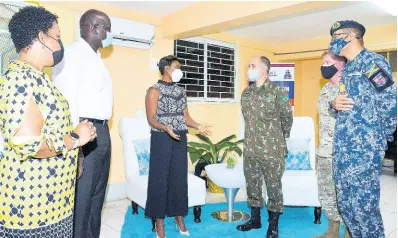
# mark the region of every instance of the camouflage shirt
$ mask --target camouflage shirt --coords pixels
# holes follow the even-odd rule
[[[393,141],[393,134],[396,128],[397,118],[396,112],[397,108],[397,89],[392,77],[391,68],[386,59],[381,55],[363,49],[354,59],[346,64],[342,72],[341,82],[345,87],[340,87],[340,91],[344,89],[347,96],[353,99],[355,104],[351,110],[338,112],[335,131],[335,137],[333,151],[345,153],[349,152],[384,151],[387,147],[387,140]]]
[[[286,93],[283,89],[273,82],[267,80],[262,86],[258,87],[254,84],[245,89],[242,94],[241,102],[243,115],[245,122],[245,124],[244,157],[262,157],[266,156],[277,157],[284,157],[287,153],[287,151],[285,139],[289,137],[293,121],[293,117],[292,108],[289,102],[289,99]]]
[[[336,120],[336,114],[329,109],[329,102],[335,99],[339,92],[339,85],[334,85],[329,81],[321,90],[319,99],[318,103],[319,123],[319,144],[317,154],[322,157],[331,157],[332,155],[333,143],[333,139]]]

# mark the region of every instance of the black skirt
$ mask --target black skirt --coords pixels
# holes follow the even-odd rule
[[[188,212],[188,203],[187,160],[187,139],[186,132],[182,133],[175,133],[180,135],[180,140],[177,141],[170,137],[167,133],[161,132],[152,132],[151,137],[149,172],[147,198],[145,212],[145,217],[156,218],[163,218],[167,216],[171,217],[178,216],[185,216]]]

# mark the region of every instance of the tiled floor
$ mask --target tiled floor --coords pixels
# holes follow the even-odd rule
[[[385,228],[386,237],[391,238],[397,238],[397,177],[388,172],[383,172],[381,179],[381,198],[380,205]],[[120,237],[120,234],[127,208],[131,204],[128,199],[109,202],[105,205],[103,213],[102,221],[101,234],[100,238],[116,238]],[[216,194],[208,193],[207,198],[207,203],[225,202],[225,196],[222,194]],[[246,201],[246,193],[245,189],[242,189],[238,192],[236,200],[239,201]]]

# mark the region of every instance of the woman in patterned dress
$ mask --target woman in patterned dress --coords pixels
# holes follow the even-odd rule
[[[51,67],[60,62],[63,56],[63,49],[56,16],[43,8],[31,7],[25,7],[13,16],[9,24],[9,29],[13,43],[19,55],[18,60],[11,62],[4,75],[0,79],[0,125],[4,138],[4,154],[0,161],[0,237],[49,237],[72,237],[73,231],[73,214],[78,148],[96,137],[96,131],[90,122],[82,122],[74,129],[71,122],[71,117],[66,100],[55,87],[53,83],[43,71],[44,67]]]

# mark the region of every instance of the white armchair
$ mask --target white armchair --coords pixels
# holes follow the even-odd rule
[[[148,175],[140,175],[139,170],[139,166],[135,149],[133,144],[133,140],[150,139],[150,127],[147,121],[146,117],[136,117],[134,118],[121,118],[119,125],[119,133],[123,141],[123,145],[125,166],[125,171],[127,182],[127,196],[132,202],[133,214],[138,214],[138,205],[144,209],[146,204],[147,197]],[[205,181],[197,177],[192,174],[188,173],[188,206],[190,207],[195,206],[194,212],[195,222],[199,224],[201,210],[200,206],[205,204],[206,200],[206,190]]]
[[[310,139],[309,146],[310,146],[309,150],[311,170],[285,170],[282,179],[282,186],[284,201],[284,205],[291,206],[313,206],[314,208],[315,223],[320,224],[321,211],[320,204],[318,197],[318,188],[316,168],[316,163],[315,132],[315,128],[313,120],[311,117],[294,117],[293,125],[291,131],[289,139],[301,139],[305,140]],[[263,184],[263,197],[267,199],[265,184]]]

